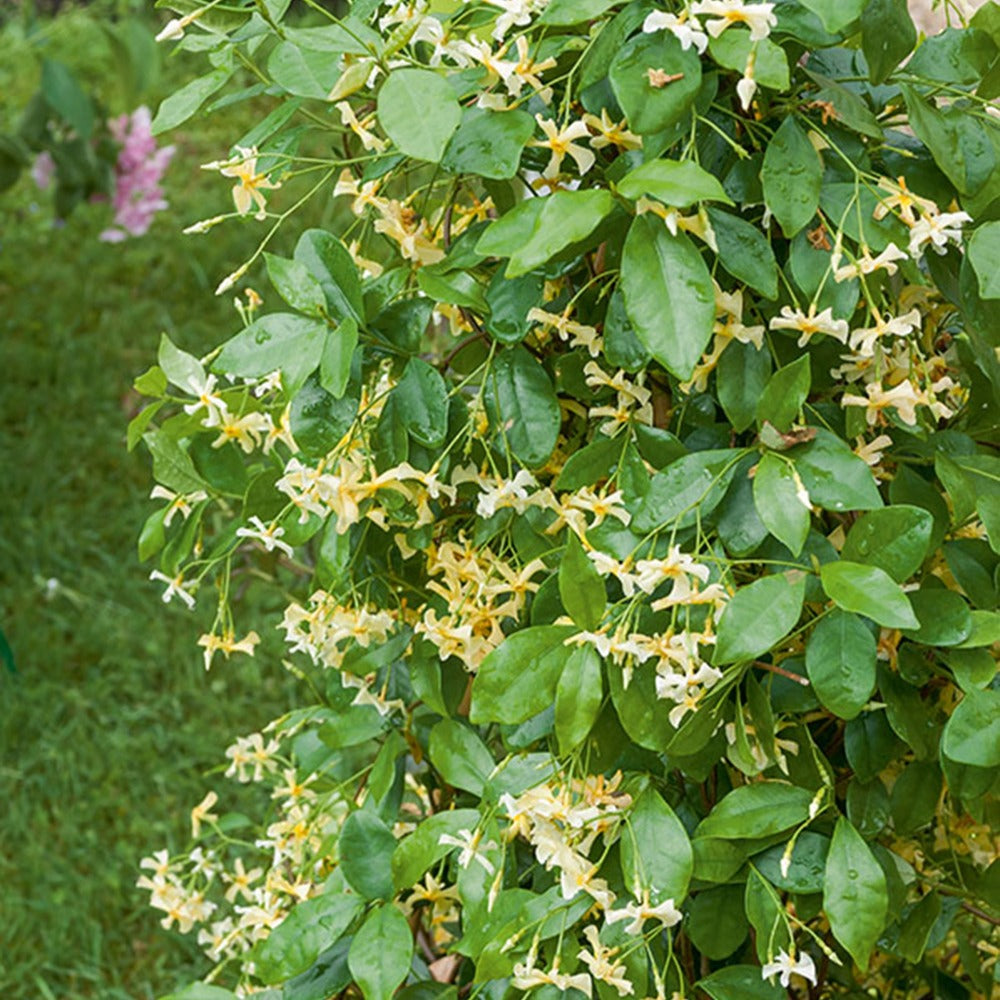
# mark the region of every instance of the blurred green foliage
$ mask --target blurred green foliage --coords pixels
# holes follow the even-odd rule
[[[158,215],[148,236],[112,246],[96,239],[109,220],[108,205],[82,205],[65,225],[54,225],[51,203],[26,174],[0,198],[0,469],[0,626],[13,652],[16,675],[0,664],[0,993],[6,1000],[98,998],[103,1000],[156,997],[205,971],[196,945],[166,933],[135,884],[138,860],[154,843],[179,848],[189,832],[187,810],[201,797],[232,736],[259,727],[290,703],[293,682],[264,644],[253,661],[237,657],[205,675],[196,641],[210,607],[192,615],[175,605],[165,609],[134,552],[137,532],[150,510],[148,456],[125,450],[125,425],[138,404],[130,384],[154,356],[161,330],[192,352],[201,353],[239,325],[230,297],[214,298],[211,290],[255,247],[261,228],[251,220],[215,230],[212,240],[180,234],[185,224],[231,209],[227,185],[197,165],[223,156],[241,118],[252,124],[261,109],[246,105],[228,109],[171,138],[179,149],[165,180],[171,208]],[[38,84],[43,57],[63,61],[112,115],[156,102],[190,71],[183,57],[148,66],[142,87],[122,67],[104,27],[111,18],[142,17],[143,4],[102,2],[82,8],[63,5],[55,18],[42,18],[27,7],[0,7],[0,131],[12,128]]]

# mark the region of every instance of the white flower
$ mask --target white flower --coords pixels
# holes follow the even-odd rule
[[[466,869],[473,860],[481,865],[488,874],[493,875],[496,870],[492,862],[481,854],[481,851],[496,849],[498,845],[491,841],[481,844],[482,833],[478,830],[474,833],[467,829],[462,829],[457,832],[457,837],[446,833],[440,836],[438,843],[442,845],[452,846],[462,848],[459,857],[459,865]]]
[[[700,54],[704,54],[708,45],[708,37],[704,32],[696,18],[687,18],[686,14],[676,15],[668,12],[656,11],[647,16],[642,27],[643,33],[651,33],[662,30],[670,31],[679,41],[683,50],[687,50],[693,45]]]
[[[961,239],[961,228],[964,223],[972,221],[971,215],[963,211],[949,213],[925,214],[911,228],[908,248],[910,256],[915,259],[919,257],[925,243],[930,243],[937,252],[943,254],[949,240],[958,243]]]
[[[586,123],[581,119],[560,130],[553,119],[546,119],[540,114],[536,114],[536,121],[546,136],[546,140],[533,140],[529,145],[551,149],[551,156],[549,162],[542,174],[543,178],[554,178],[559,174],[563,158],[568,155],[574,160],[581,176],[587,173],[594,164],[596,159],[595,154],[589,149],[574,142],[577,138],[590,138],[590,133]]]
[[[776,973],[780,973],[780,986],[788,988],[792,974],[800,975],[810,981],[813,985],[817,984],[816,968],[812,957],[804,952],[797,961],[782,949],[779,952],[776,960],[764,965],[761,970],[762,978],[769,979]]]
[[[189,591],[194,588],[197,584],[186,584],[183,579],[183,575],[179,573],[176,577],[172,578],[157,570],[153,570],[149,576],[150,580],[163,582],[168,584],[162,597],[163,603],[169,603],[174,596],[178,597],[189,609],[193,609],[195,605],[195,599]]]
[[[844,320],[833,318],[831,306],[815,314],[815,304],[811,304],[808,313],[787,305],[782,307],[780,315],[770,321],[770,330],[785,329],[798,330],[801,335],[797,343],[799,347],[805,346],[813,335],[820,334],[831,336],[843,343],[847,342],[849,331],[848,323]]]
[[[635,903],[628,903],[623,909],[607,912],[605,916],[607,923],[614,923],[628,918],[632,922],[625,928],[626,932],[633,935],[641,934],[645,919],[657,919],[664,927],[669,928],[680,922],[683,914],[675,907],[673,899],[669,899],[654,907],[650,901],[650,891],[646,889],[642,891],[641,899]]]
[[[706,15],[715,19],[706,22],[706,29],[713,38],[717,38],[731,25],[741,23],[746,24],[750,30],[750,39],[757,42],[766,38],[777,23],[776,17],[773,13],[774,3],[745,3],[741,0],[700,0],[690,6],[691,13],[697,15]]]
[[[286,531],[275,523],[267,527],[258,516],[252,516],[249,520],[251,527],[241,527],[236,530],[236,536],[260,541],[268,552],[278,549],[290,557],[294,554],[291,546],[279,539]]]

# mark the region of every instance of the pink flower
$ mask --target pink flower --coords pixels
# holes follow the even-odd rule
[[[143,105],[130,114],[123,115],[109,122],[109,131],[122,146],[115,166],[114,225],[100,233],[100,240],[108,242],[121,242],[130,236],[139,236],[147,231],[156,212],[168,207],[160,182],[175,150],[173,146],[158,148],[151,132],[151,112]]]
[[[43,151],[36,156],[31,168],[31,176],[38,189],[43,191],[48,189],[56,172],[56,163],[47,151]]]

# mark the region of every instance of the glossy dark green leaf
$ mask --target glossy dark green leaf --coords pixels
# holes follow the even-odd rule
[[[273,930],[255,954],[256,975],[266,984],[276,984],[299,975],[311,967],[322,952],[335,943],[362,909],[362,902],[357,896],[340,893],[327,893],[297,904],[279,926]]]
[[[707,517],[723,498],[734,474],[741,451],[734,449],[721,449],[693,453],[679,458],[653,477],[650,488],[634,517],[633,524],[636,530],[644,532],[671,525],[683,528]]]
[[[460,125],[448,142],[441,163],[444,169],[455,174],[468,173],[495,179],[509,179],[516,175],[523,149],[534,134],[535,123],[531,116],[523,111],[494,112],[476,108],[469,108],[463,111]]]
[[[890,507],[866,513],[852,526],[848,534],[841,554],[844,559],[879,567],[898,582],[903,583],[921,566],[928,552],[933,528],[933,517],[925,509],[903,504],[895,504]]]
[[[699,825],[696,832],[698,838],[715,838],[728,840],[761,838],[776,834],[799,824],[808,817],[813,795],[812,791],[781,781],[765,780],[736,788],[723,797]]]
[[[213,371],[244,377],[261,377],[280,369],[286,390],[293,394],[319,364],[328,328],[324,322],[289,313],[274,313],[263,316],[226,342],[212,364]]]
[[[863,970],[867,968],[870,955],[883,929],[888,908],[886,879],[882,869],[862,837],[846,819],[842,817],[836,823],[826,865],[823,894],[824,907],[834,936]]]
[[[846,801],[848,818],[862,836],[869,839],[877,835],[885,828],[890,816],[890,797],[883,782],[877,777],[869,781],[860,781],[856,775],[849,781]]]
[[[593,631],[597,628],[603,616],[606,604],[605,586],[593,563],[588,557],[575,533],[571,532],[559,568],[559,590],[562,603],[573,620],[580,628]]]
[[[622,255],[622,286],[626,311],[637,336],[654,358],[679,379],[689,379],[712,334],[715,316],[714,291],[708,270],[699,252],[684,234],[673,236],[657,217],[646,214],[636,218],[629,229]]]
[[[716,961],[729,957],[746,940],[748,925],[743,906],[743,888],[738,885],[721,885],[698,891],[687,904],[686,932],[699,952]]]
[[[873,694],[876,686],[876,641],[871,631],[856,615],[836,609],[818,622],[806,645],[806,666],[811,683],[821,703],[836,715],[845,719],[855,718]]]
[[[733,965],[721,968],[698,981],[697,986],[715,1000],[782,1000],[787,995],[785,990],[761,977],[761,970],[759,966],[749,965]]]
[[[501,447],[506,446],[518,460],[531,468],[545,464],[555,447],[561,424],[560,408],[550,377],[540,363],[524,347],[518,346],[497,355],[487,380],[487,399],[494,430]]]
[[[685,208],[704,200],[720,201],[732,205],[731,201],[718,179],[691,160],[680,161],[659,159],[647,162],[629,172],[617,185],[618,192],[626,198],[634,200],[644,195],[651,197],[669,206]]]
[[[289,420],[293,436],[300,450],[310,456],[323,457],[348,433],[357,414],[358,398],[346,395],[338,399],[324,389],[316,376],[311,376],[293,398],[290,409]]]
[[[616,206],[609,191],[600,188],[580,191],[559,191],[548,196],[528,198],[490,225],[477,242],[476,250],[485,256],[510,257],[505,276],[514,278],[540,267],[561,251],[588,238]]]
[[[980,690],[975,688],[968,691],[955,709],[944,728],[941,744],[941,751],[944,756],[957,763],[983,768],[994,768],[1000,766],[1000,692],[993,690]]]
[[[893,787],[890,802],[890,810],[894,828],[899,836],[908,836],[933,821],[942,789],[942,772],[936,761],[915,761],[909,763],[897,779]]]
[[[410,157],[435,163],[440,162],[450,140],[461,122],[462,112],[451,88],[443,75],[429,70],[405,68],[393,70],[379,89],[377,100],[377,113],[380,124],[401,152]]]
[[[448,431],[448,392],[446,384],[438,371],[426,362],[418,358],[412,358],[407,365],[402,377],[393,392],[404,426],[414,439],[428,448],[439,448],[443,443]]]
[[[565,645],[565,640],[575,632],[573,627],[552,625],[527,628],[514,633],[484,659],[474,679],[469,719],[476,724],[499,722],[513,724],[523,722],[552,704],[558,679],[574,647]]]
[[[622,868],[626,884],[634,892],[638,889],[649,890],[651,899],[659,902],[671,898],[678,907],[686,895],[693,868],[693,857],[690,841],[684,826],[673,810],[656,791],[648,789],[637,798],[628,814],[621,835]]]
[[[270,280],[275,289],[286,303],[298,311],[310,314],[319,314],[326,306],[326,297],[319,283],[302,262],[265,252],[264,256]]]
[[[914,612],[920,624],[918,629],[903,629],[906,637],[925,644],[935,646],[956,646],[968,638],[972,630],[972,618],[967,601],[956,592],[942,588],[927,588],[911,592],[909,599]]]
[[[810,510],[799,498],[799,488],[793,468],[788,461],[772,453],[765,453],[757,467],[753,480],[754,503],[761,520],[770,532],[796,556],[801,552],[810,528]]]
[[[371,911],[352,941],[348,957],[349,968],[365,1000],[389,1000],[408,974],[414,946],[414,939],[404,914],[392,904],[385,904]]]
[[[428,751],[431,763],[450,785],[480,795],[495,765],[492,755],[481,739],[472,728],[453,719],[444,719],[431,730]]]
[[[775,647],[797,624],[801,613],[805,584],[802,573],[795,582],[783,573],[759,579],[739,589],[726,605],[718,625],[718,636],[713,662],[721,664],[754,659]]]
[[[980,82],[997,56],[997,47],[987,32],[972,28],[946,28],[923,42],[907,65],[906,70],[908,74],[951,85],[962,84],[976,84]]]
[[[603,678],[600,657],[592,646],[584,645],[575,649],[567,660],[557,683],[555,695],[555,732],[561,754],[568,754],[583,742],[591,730],[600,711],[604,695]]]
[[[870,510],[882,507],[883,503],[870,468],[861,458],[855,455],[847,443],[825,429],[818,429],[813,441],[793,448],[787,453],[792,459],[813,504],[832,511],[843,512],[850,510]]]
[[[771,210],[786,236],[790,238],[812,221],[818,207],[823,170],[819,155],[794,117],[787,116],[769,142],[765,153],[761,176],[766,204]]]
[[[356,266],[349,252],[340,240],[330,233],[319,229],[311,229],[304,232],[298,240],[293,255],[295,260],[303,264],[320,285],[326,298],[326,306],[329,313],[334,319],[350,318],[361,324],[364,320],[364,307],[360,279]]]
[[[350,318],[344,318],[335,329],[328,330],[320,359],[319,384],[336,399],[343,398],[350,378],[353,355],[358,343],[359,332],[356,322]]]
[[[366,899],[390,899],[394,893],[391,873],[391,860],[397,843],[391,830],[374,812],[364,809],[352,811],[342,826],[338,843],[340,870],[349,884]]]
[[[871,781],[897,757],[903,748],[903,744],[896,736],[889,724],[884,711],[869,711],[848,722],[845,728],[845,751],[849,763],[860,781]]]
[[[736,279],[745,283],[768,299],[776,299],[778,290],[778,273],[774,253],[769,242],[759,229],[739,216],[724,211],[713,206],[706,206],[718,248],[718,258],[723,268]]]
[[[917,33],[910,15],[906,0],[870,0],[864,7],[861,13],[862,48],[868,66],[869,80],[874,84],[881,84],[913,49],[917,41]]]
[[[626,115],[630,128],[640,135],[659,132],[680,121],[689,111],[701,86],[702,72],[700,59],[694,48],[683,49],[679,41],[668,31],[649,34],[638,34],[624,44],[613,59],[608,74],[614,95]],[[657,81],[656,72],[677,78],[664,83]]]
[[[919,623],[903,590],[887,573],[876,567],[842,560],[825,564],[820,571],[821,581],[827,594],[837,605],[845,610],[864,615],[886,628],[919,628]]]
[[[809,393],[811,382],[810,360],[808,354],[803,354],[800,358],[776,371],[770,378],[759,400],[757,408],[757,420],[759,425],[766,421],[781,432],[789,431]]]

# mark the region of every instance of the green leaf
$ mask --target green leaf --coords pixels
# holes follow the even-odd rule
[[[634,200],[644,195],[650,196],[670,206],[685,208],[703,200],[714,200],[733,205],[718,179],[691,160],[678,161],[660,159],[647,162],[629,172],[617,185],[618,193],[624,197]]]
[[[875,691],[876,683],[876,641],[869,628],[855,615],[836,609],[819,621],[807,642],[805,662],[810,681],[821,704],[840,718],[849,719],[856,717]]]
[[[437,163],[441,160],[449,141],[461,122],[462,111],[446,78],[439,73],[422,69],[398,69],[391,72],[379,91],[377,99],[377,113],[380,124],[401,152],[416,159]]]
[[[723,885],[701,890],[688,902],[685,929],[695,947],[710,959],[717,961],[730,957],[746,938],[748,927],[743,905],[743,891],[740,885]]]
[[[884,506],[874,477],[864,460],[854,454],[848,444],[829,431],[819,428],[813,441],[790,450],[787,454],[792,459],[813,504],[832,511],[869,510]]]
[[[323,388],[316,376],[310,376],[292,400],[289,415],[289,421],[293,437],[299,449],[307,455],[320,458],[328,454],[349,431],[357,415],[358,397],[347,396],[337,399]]]
[[[86,140],[90,138],[94,122],[94,109],[90,98],[83,90],[70,70],[63,63],[44,58],[42,66],[40,90],[50,108],[75,130],[82,139]]]
[[[301,261],[286,258],[265,252],[264,256],[270,281],[278,293],[287,304],[298,311],[318,316],[326,309],[326,297],[320,284]]]
[[[584,645],[575,649],[567,660],[557,683],[555,695],[555,731],[560,754],[567,755],[583,742],[593,727],[603,702],[604,691],[600,656],[592,646]]]
[[[212,369],[216,372],[244,377],[260,377],[281,369],[285,389],[293,395],[319,364],[328,328],[324,322],[288,313],[273,313],[262,317],[227,341],[212,364]]]
[[[340,870],[349,884],[367,900],[391,899],[393,895],[393,885],[391,875],[391,860],[396,847],[396,841],[391,830],[375,813],[366,809],[360,809],[351,813],[342,826],[338,843]]]
[[[895,504],[889,507],[864,514],[849,530],[841,555],[846,560],[875,566],[883,570],[899,583],[904,582],[921,566],[927,554],[933,530],[933,516],[923,508],[902,504]]]
[[[512,349],[503,351],[495,358],[486,385],[487,405],[496,434],[518,460],[530,468],[546,464],[555,447],[561,424],[559,403],[549,375],[539,362],[523,347],[517,346]]]
[[[826,865],[823,893],[823,903],[833,934],[862,970],[867,969],[869,957],[882,931],[887,917],[888,901],[885,874],[862,837],[846,818],[840,817],[835,827]]]
[[[787,873],[782,873],[782,862],[787,845],[783,843],[775,845],[753,859],[753,864],[766,879],[779,889],[800,894],[809,894],[821,891],[823,886],[825,866],[830,844],[830,838],[805,829],[797,838],[788,865]]]
[[[352,941],[348,957],[350,971],[361,990],[365,1000],[391,1000],[392,995],[408,974],[412,957],[414,942],[408,923],[401,911],[391,904],[385,904],[371,911]]]
[[[671,808],[656,791],[648,787],[636,800],[627,816],[620,838],[622,869],[626,885],[638,898],[644,890],[649,890],[652,899],[661,901],[671,899],[677,907],[686,896],[693,869],[693,855],[690,841],[684,826]]]
[[[169,381],[179,388],[191,394],[194,386],[200,386],[205,380],[204,368],[198,359],[176,347],[166,333],[161,333],[158,354],[158,366]]]
[[[709,515],[724,497],[734,474],[741,451],[737,449],[721,449],[696,452],[679,458],[653,477],[648,491],[633,518],[633,525],[637,531],[647,532],[669,525],[684,528]]]
[[[476,108],[468,108],[463,111],[460,125],[449,141],[441,162],[443,168],[453,174],[466,173],[493,179],[510,179],[516,175],[523,150],[534,133],[535,123],[530,115],[520,110],[497,112]]]
[[[486,783],[495,766],[492,755],[478,735],[468,726],[453,719],[445,719],[435,725],[430,734],[428,753],[432,764],[450,785],[481,796]]]
[[[909,600],[920,625],[919,629],[904,629],[903,633],[906,637],[927,645],[946,647],[959,645],[968,638],[972,630],[972,618],[968,604],[962,596],[954,591],[937,587],[920,589],[909,594]]]
[[[563,605],[573,620],[581,629],[593,631],[599,625],[606,606],[605,586],[592,561],[588,557],[575,533],[570,532],[558,573],[560,597]]]
[[[845,610],[864,615],[886,628],[919,628],[919,623],[903,590],[888,574],[879,568],[843,560],[824,564],[820,570],[820,577],[825,592],[836,604]]]
[[[784,120],[769,142],[765,154],[761,173],[765,202],[781,226],[786,237],[791,238],[812,220],[818,207],[823,171],[821,160],[806,134],[790,114]]]
[[[330,233],[317,229],[309,229],[301,235],[296,245],[293,256],[295,260],[305,265],[309,272],[319,283],[326,298],[326,308],[333,319],[354,319],[359,325],[364,323],[364,307],[360,279],[353,259],[343,243]]]
[[[804,596],[805,580],[802,574],[793,582],[787,574],[766,576],[738,590],[726,605],[719,622],[717,643],[713,663],[721,664],[754,659],[776,646],[798,623]]]
[[[868,0],[861,13],[861,35],[862,49],[867,63],[870,82],[876,85],[883,83],[915,46],[917,41],[917,32],[912,20],[906,0]]]
[[[932,931],[941,913],[941,901],[938,893],[932,890],[926,895],[912,908],[901,926],[896,950],[903,959],[911,963],[919,962],[923,954]]]
[[[576,631],[571,627],[550,625],[522,629],[508,637],[484,659],[473,681],[469,720],[475,724],[494,722],[515,724],[523,722],[552,704],[558,680],[574,648],[565,644],[565,640]]]
[[[663,131],[683,119],[693,105],[701,85],[702,74],[700,57],[693,48],[683,49],[678,39],[668,32],[657,32],[652,34],[640,33],[626,42],[612,61],[608,75],[615,97],[625,113],[631,129],[641,135]],[[657,87],[650,78],[650,70],[680,77]]]
[[[789,67],[787,57],[781,46],[767,38],[756,41],[751,40],[749,33],[740,31],[726,31],[717,38],[711,38],[709,42],[709,54],[719,65],[742,74],[753,52],[754,56],[753,78],[761,87],[785,92],[789,86]]]
[[[771,359],[769,350],[756,348],[753,344],[746,344],[733,340],[725,349],[716,367],[716,393],[723,410],[737,432],[745,431],[755,420],[758,403],[771,375]]]
[[[712,281],[703,258],[685,234],[672,236],[660,219],[645,214],[635,219],[629,230],[622,253],[621,282],[627,315],[638,337],[655,359],[680,380],[689,379],[711,337],[715,319],[715,301]]]
[[[391,863],[393,882],[397,892],[410,888],[417,883],[431,866],[455,849],[451,845],[439,843],[442,835],[456,836],[462,829],[474,830],[480,821],[480,815],[476,809],[457,809],[434,814],[421,821],[416,830],[398,842]]]
[[[941,750],[945,757],[957,763],[978,767],[989,768],[1000,766],[1000,692],[992,689],[982,690],[971,688],[965,695],[948,720],[942,735]]]
[[[491,280],[485,296],[489,311],[484,323],[486,329],[491,335],[502,343],[511,345],[520,343],[535,324],[527,318],[531,310],[543,301],[544,279],[538,272],[529,273],[512,279],[505,276],[502,270],[498,269]]]
[[[281,40],[273,49],[268,58],[267,69],[272,80],[289,94],[299,97],[321,100],[327,99],[341,75],[342,70],[338,60],[331,58],[328,52],[306,47],[289,40]]]
[[[353,706],[346,710],[341,710],[321,725],[318,734],[323,743],[334,750],[355,746],[374,738],[382,733],[386,721],[372,705],[363,706]],[[335,519],[328,523],[335,523]]]
[[[778,271],[774,253],[768,240],[758,228],[740,217],[712,206],[706,206],[709,220],[715,235],[718,248],[718,260],[727,272],[739,281],[743,282],[768,299],[776,299],[778,288]]]
[[[847,791],[847,815],[851,822],[866,839],[872,838],[884,829],[889,819],[889,795],[882,781],[876,777],[869,781],[862,781],[855,775],[850,780]]]
[[[438,302],[443,302],[474,310],[478,314],[486,314],[489,310],[489,306],[485,298],[483,287],[477,279],[467,271],[459,270],[437,271],[432,267],[422,267],[417,273],[417,284],[426,295]]]
[[[990,221],[978,226],[967,245],[967,256],[978,279],[980,296],[984,299],[1000,299],[1000,274],[995,264],[1000,258],[1000,221]]]
[[[428,448],[438,448],[444,443],[448,428],[448,390],[440,373],[426,362],[418,358],[412,358],[408,363],[400,380],[392,394],[397,403],[403,424],[414,439]]]
[[[697,986],[715,1000],[783,1000],[787,995],[786,991],[762,978],[760,966],[738,965],[730,965],[717,970],[708,976],[699,980]]]
[[[522,202],[488,226],[476,245],[477,252],[485,256],[510,257],[505,277],[515,278],[543,265],[561,251],[588,238],[616,206],[613,197],[608,190],[593,189],[581,191],[560,191],[544,197],[534,197]]]
[[[537,23],[559,26],[570,26],[595,19],[619,2],[619,0],[551,0],[545,8]]]
[[[176,127],[188,119],[197,111],[207,98],[217,91],[228,81],[232,74],[232,69],[219,67],[207,74],[193,80],[164,99],[161,103],[151,125],[152,135],[159,135]]]
[[[809,509],[798,499],[799,487],[792,467],[789,462],[772,453],[765,453],[757,467],[753,482],[754,503],[761,520],[770,532],[790,550],[794,556],[799,556],[809,531],[811,518]]]
[[[838,33],[858,19],[865,6],[865,0],[798,0],[801,4],[819,17],[827,31],[834,34]]]
[[[198,473],[189,455],[184,451],[179,443],[162,430],[152,428],[142,436],[153,458],[153,476],[157,482],[178,493],[189,493],[205,489],[209,486]]]
[[[907,65],[906,72],[911,75],[951,85],[962,84],[967,85],[979,83],[988,71],[997,54],[997,47],[987,33],[974,28],[947,28],[924,40]]]
[[[907,766],[894,783],[891,800],[891,811],[894,829],[901,836],[908,836],[933,821],[942,788],[943,775],[937,761],[914,761]]]
[[[193,983],[176,992],[162,998],[162,1000],[235,1000],[236,995],[230,991],[213,985],[202,983]]]
[[[336,399],[341,399],[345,394],[350,377],[353,355],[358,343],[359,333],[357,324],[351,317],[343,318],[335,329],[328,329],[320,358],[319,383],[323,389]]]
[[[807,819],[814,792],[780,781],[765,780],[736,788],[723,797],[699,825],[696,832],[697,838],[714,838],[726,840],[756,839],[771,836],[798,825]]]
[[[279,983],[303,973],[312,966],[321,953],[337,941],[363,907],[359,897],[338,893],[328,893],[299,903],[263,942],[254,957],[257,976],[267,985]]]
[[[909,113],[909,123],[915,133],[927,147],[937,164],[961,194],[974,194],[989,181],[996,167],[996,154],[985,127],[976,119],[962,109],[950,107],[939,109],[923,100],[915,89],[905,85],[901,87]]]

